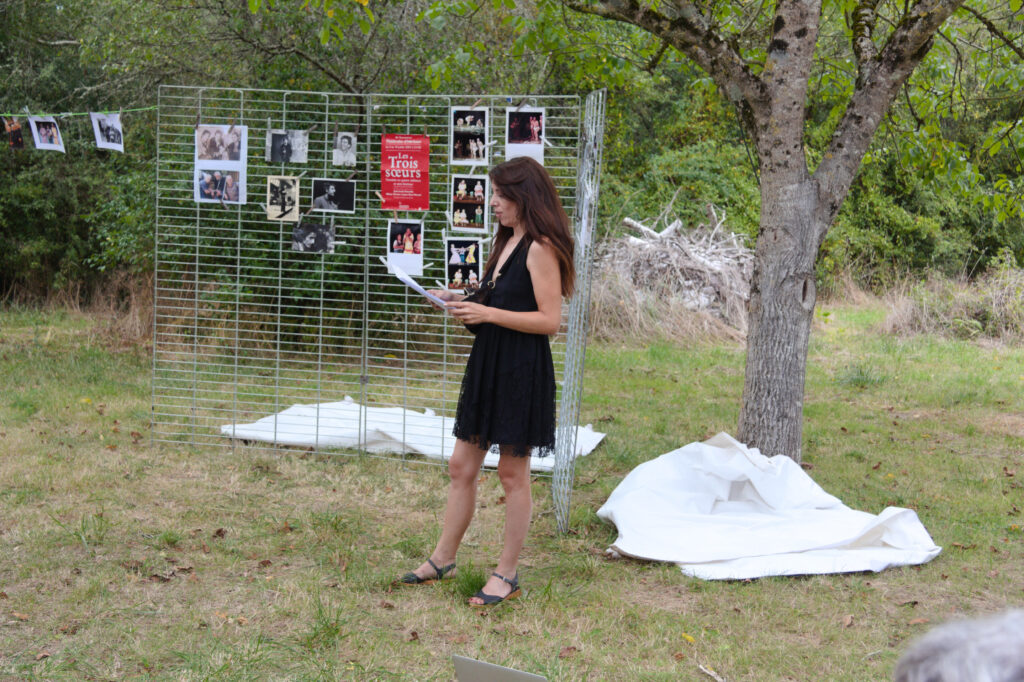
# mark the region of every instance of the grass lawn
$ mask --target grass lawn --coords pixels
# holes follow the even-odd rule
[[[701,664],[733,680],[885,680],[910,639],[945,620],[1024,605],[1024,349],[922,337],[892,338],[877,331],[885,311],[873,305],[824,307],[812,338],[805,407],[804,459],[816,481],[851,507],[875,513],[890,505],[914,508],[944,552],[925,566],[861,574],[709,583],[685,577],[672,565],[605,559],[603,553],[617,533],[594,514],[623,476],[641,462],[721,430],[734,433],[742,382],[743,350],[736,344],[589,348],[582,419],[609,434],[603,445],[577,465],[570,534],[556,532],[547,478],[534,482],[535,518],[522,560],[523,599],[483,612],[463,606],[499,552],[503,509],[497,476],[483,476],[478,515],[460,554],[459,579],[428,587],[389,591],[390,580],[418,564],[434,544],[447,481],[442,469],[378,459],[152,446],[148,437],[151,357],[145,350],[107,350],[92,318],[65,312],[0,311],[0,679],[451,679],[453,652],[528,670],[556,680],[594,679],[706,680]]]

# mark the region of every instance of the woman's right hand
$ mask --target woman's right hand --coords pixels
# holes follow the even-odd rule
[[[447,302],[452,301],[461,301],[464,297],[449,290],[431,289],[427,292]],[[431,301],[431,303],[435,308],[442,309],[441,307]]]

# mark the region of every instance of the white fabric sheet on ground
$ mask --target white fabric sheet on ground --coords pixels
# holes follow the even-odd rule
[[[368,452],[381,453],[410,452],[438,460],[449,456],[456,439],[452,436],[453,418],[436,415],[431,409],[420,412],[402,408],[363,407],[347,395],[343,401],[308,405],[296,405],[248,424],[227,424],[220,427],[222,435],[238,439],[304,447],[333,448],[358,448],[361,444]],[[585,456],[594,450],[606,434],[593,431],[591,425],[577,427],[576,456]],[[552,471],[555,458],[531,456],[531,471]],[[495,450],[486,454],[484,466],[496,468],[499,456]]]
[[[777,575],[794,575],[882,570],[890,566],[927,563],[941,552],[913,510],[889,507],[877,516],[848,508],[840,500],[824,491],[791,459],[782,455],[768,458],[721,432],[704,443],[693,443],[637,466],[619,485],[598,512],[598,516],[615,524],[619,535],[611,550],[637,558],[677,563],[685,574],[705,579],[743,579]]]

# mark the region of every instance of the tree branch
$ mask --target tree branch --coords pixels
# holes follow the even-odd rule
[[[676,11],[676,16],[670,17],[637,0],[603,0],[595,2],[584,0],[563,0],[565,5],[577,11],[634,25],[663,40],[690,58],[713,79],[727,98],[742,109],[746,125],[753,126],[756,120],[766,120],[768,101],[765,85],[749,68],[738,53],[713,27],[692,2],[684,0],[669,3]]]
[[[931,47],[934,34],[965,0],[921,0],[910,8],[877,55],[864,65],[863,79],[858,79],[857,85],[820,164],[813,175],[819,186],[820,225],[830,225],[838,211],[861,162],[882,119],[900,89]]]
[[[1014,52],[1024,61],[1024,48],[1017,45],[989,19],[976,10],[964,4],[961,8],[972,15],[985,26],[990,33],[1001,41]]]

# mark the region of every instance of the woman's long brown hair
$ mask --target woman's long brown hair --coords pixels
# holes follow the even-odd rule
[[[553,248],[559,264],[562,296],[571,297],[575,288],[574,245],[569,226],[569,219],[563,208],[553,182],[545,168],[531,157],[518,157],[493,167],[489,174],[496,191],[503,197],[514,203],[526,232],[525,239],[548,244]],[[485,272],[493,267],[513,233],[512,227],[498,225],[485,266]]]

